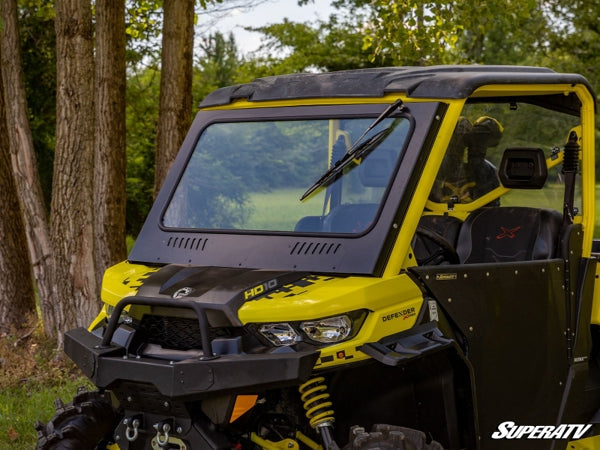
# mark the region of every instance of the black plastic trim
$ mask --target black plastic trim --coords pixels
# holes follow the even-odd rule
[[[408,331],[389,336],[377,342],[364,344],[359,350],[370,356],[377,361],[389,366],[397,366],[417,357],[422,356],[426,353],[436,350],[441,350],[454,344],[452,340],[445,338],[437,327],[435,322],[430,322],[414,328]]]

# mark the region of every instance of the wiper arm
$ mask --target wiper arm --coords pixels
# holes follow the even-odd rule
[[[333,165],[301,196],[300,201],[305,199],[318,189],[328,184],[338,176],[352,161],[360,158],[375,148],[384,140],[391,131],[392,127],[386,128],[378,132],[365,141],[361,141],[369,132],[397,109],[402,110],[404,107],[401,100],[399,99],[384,110],[365,130],[343,157]]]
[[[352,162],[364,156],[379,145],[388,135],[391,131],[391,127],[379,131],[368,139],[362,142],[359,146],[355,147],[352,151],[347,153],[330,168],[327,172],[304,193],[300,199],[302,201],[322,186],[328,185],[332,181]]]

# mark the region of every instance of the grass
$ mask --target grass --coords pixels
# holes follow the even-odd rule
[[[269,230],[284,231],[293,229],[299,219],[305,216],[318,215],[322,213],[322,200],[316,198],[301,204],[299,199],[306,189],[302,188],[300,189],[280,189],[262,193],[250,193],[250,203],[252,206],[252,211],[245,225],[248,229]],[[323,193],[318,195],[322,197]]]
[[[39,321],[32,319],[21,329],[0,335],[0,450],[23,450],[36,448],[37,434],[34,425],[37,420],[46,422],[54,415],[54,400],[59,397],[67,404],[76,393],[77,387],[83,385],[90,386],[88,381],[62,353],[56,350],[56,343],[44,337]]]

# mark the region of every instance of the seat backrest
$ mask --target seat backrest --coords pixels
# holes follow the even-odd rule
[[[364,231],[370,226],[374,219],[378,208],[378,204],[348,204],[338,206],[332,210],[330,214],[325,218],[323,227],[325,231],[336,233],[358,233]]]
[[[485,207],[471,213],[462,225],[457,242],[457,251],[461,263],[504,262],[549,259],[557,256],[559,244],[559,237],[562,221],[562,215],[554,210],[523,207]]]
[[[456,217],[445,215],[429,215],[421,217],[415,235],[411,244],[418,265],[433,265],[449,263],[443,247],[438,240],[432,237],[437,236],[447,242],[447,245],[454,249],[456,248],[456,243],[462,221]]]

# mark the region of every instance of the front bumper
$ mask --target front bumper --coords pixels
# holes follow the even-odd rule
[[[116,344],[103,345],[103,339],[91,333],[84,328],[78,328],[65,333],[65,352],[94,384],[100,388],[112,388],[121,381],[151,384],[163,395],[174,399],[186,397],[200,398],[220,392],[249,392],[297,384],[309,378],[319,355],[319,351],[255,354],[239,354],[223,355],[205,360],[194,358],[177,361],[171,361],[152,358],[128,355],[125,348]]]

